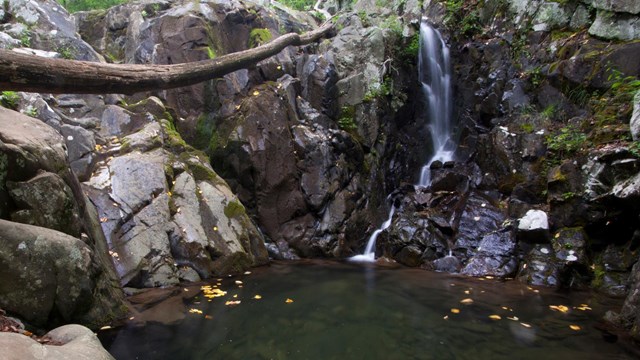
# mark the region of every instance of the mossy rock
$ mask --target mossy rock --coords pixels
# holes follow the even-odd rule
[[[247,213],[244,207],[240,202],[236,200],[232,200],[225,206],[224,211],[225,216],[226,216],[231,219],[232,218],[238,217],[243,215]]]

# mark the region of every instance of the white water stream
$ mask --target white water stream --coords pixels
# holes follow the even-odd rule
[[[434,161],[446,162],[453,160],[455,146],[451,138],[452,98],[450,57],[449,50],[440,33],[432,27],[423,19],[420,29],[420,45],[418,63],[418,74],[427,108],[431,139],[433,146],[433,155],[427,163],[421,168],[420,182],[416,185],[425,187],[431,185],[431,172],[430,167]],[[395,205],[392,204],[388,217],[379,229],[375,230],[369,239],[364,253],[350,258],[351,261],[371,262],[375,261],[375,245],[378,235],[390,226],[395,212]]]

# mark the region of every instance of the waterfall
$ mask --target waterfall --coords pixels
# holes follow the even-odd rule
[[[453,160],[453,155],[455,147],[451,140],[452,97],[451,80],[451,71],[449,50],[440,33],[432,27],[423,19],[420,28],[420,45],[418,63],[418,75],[425,103],[428,110],[429,131],[433,148],[433,155],[422,168],[418,186],[429,186],[431,182],[431,176],[430,165],[436,161],[445,162]]]
[[[447,162],[453,160],[455,145],[452,140],[451,131],[452,106],[451,71],[449,50],[440,33],[429,25],[424,18],[420,27],[420,45],[418,63],[418,77],[421,84],[425,104],[428,111],[429,131],[433,148],[433,154],[429,161],[422,167],[420,180],[417,186],[425,187],[431,185],[431,175],[430,166],[435,161]],[[369,239],[364,253],[349,258],[353,261],[373,262],[375,258],[375,245],[378,235],[390,226],[395,212],[395,205],[392,204],[388,217],[379,229],[375,230]],[[449,256],[453,256],[449,250]]]
[[[378,229],[373,232],[369,239],[365,250],[363,254],[354,256],[349,259],[353,261],[372,262],[375,260],[375,245],[377,238],[381,232],[387,229],[391,224],[392,220],[395,210],[395,206],[392,204],[387,220]]]

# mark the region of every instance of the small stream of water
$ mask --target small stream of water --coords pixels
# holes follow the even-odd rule
[[[620,301],[600,298],[589,292],[560,293],[544,288],[537,290],[520,283],[462,277],[410,268],[387,268],[379,266],[325,261],[303,261],[299,262],[274,262],[270,266],[254,269],[251,274],[224,279],[210,286],[228,292],[223,296],[209,299],[202,294],[183,300],[181,294],[197,294],[200,287],[178,288],[175,300],[165,301],[171,306],[149,312],[178,314],[184,318],[170,325],[149,322],[144,326],[131,325],[97,333],[105,347],[117,359],[173,360],[226,359],[427,359],[441,360],[560,359],[634,359],[617,343],[608,343],[594,326],[606,310],[620,306]],[[238,305],[224,305],[228,301],[241,301]],[[551,305],[558,308],[566,311],[552,310]]]

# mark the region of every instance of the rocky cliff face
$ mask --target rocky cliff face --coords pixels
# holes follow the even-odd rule
[[[638,20],[635,2],[614,1],[598,2],[497,1],[461,3],[425,2],[425,15],[448,36],[456,75],[455,89],[460,141],[455,164],[432,169],[433,182],[429,190],[407,188],[382,251],[404,263],[477,276],[512,276],[532,284],[566,287],[593,287],[612,296],[629,296],[620,321],[630,328],[637,317],[637,284],[632,266],[637,260],[638,213],[637,196],[638,157],[633,112],[640,73],[638,35],[634,27]]]

